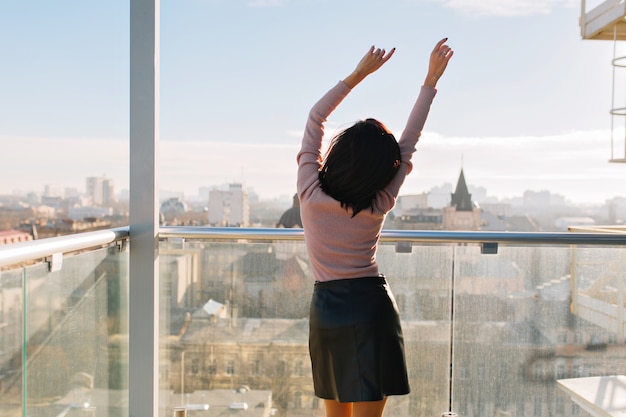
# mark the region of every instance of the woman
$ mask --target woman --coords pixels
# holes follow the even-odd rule
[[[386,214],[392,209],[406,175],[412,170],[411,159],[436,92],[435,87],[453,54],[446,37],[437,43],[430,56],[427,76],[398,143],[387,128],[374,118],[360,121],[333,138],[325,159],[321,154],[323,132],[326,119],[355,86],[386,63],[394,54],[395,48],[388,52],[372,46],[351,73],[323,96],[311,109],[298,158],[297,188],[307,250],[312,271],[316,280],[311,304],[309,346],[311,357],[315,394],[324,400],[327,417],[381,417],[388,396],[408,394],[409,390],[402,334],[397,306],[384,276],[379,271],[375,256],[380,234]]]

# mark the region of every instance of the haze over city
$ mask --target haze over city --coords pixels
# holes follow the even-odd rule
[[[420,193],[445,183],[455,183],[462,167],[469,185],[485,187],[489,196],[508,198],[522,195],[525,190],[549,190],[577,203],[598,203],[623,194],[624,164],[611,164],[611,109],[613,41],[582,41],[579,28],[580,2],[573,0],[462,1],[440,0],[374,2],[273,0],[243,1],[161,1],[161,99],[159,188],[197,196],[199,188],[233,182],[244,182],[264,199],[295,193],[295,157],[308,110],[325,91],[350,72],[371,43],[384,48],[397,47],[397,52],[385,68],[362,83],[330,118],[327,130],[329,136],[359,118],[378,117],[399,136],[426,70],[428,54],[437,40],[447,36],[456,54],[438,88],[438,93],[414,159],[415,167],[401,193]],[[43,190],[45,184],[83,189],[85,177],[103,175],[114,180],[117,190],[128,187],[128,3],[116,0],[105,4],[10,2],[0,4],[0,32],[6,65],[0,66],[0,141],[3,151],[0,194]],[[623,138],[623,126],[616,124],[614,137]],[[617,140],[617,158],[623,154],[622,138]]]

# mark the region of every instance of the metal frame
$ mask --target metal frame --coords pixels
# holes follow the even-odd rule
[[[507,244],[564,245],[583,245],[626,246],[626,233],[576,232],[551,233],[547,232],[499,232],[465,231],[421,230],[382,230],[380,240],[390,242],[407,241],[429,243],[486,243],[490,242]],[[210,239],[288,240],[304,240],[303,229],[257,228],[228,228],[175,226],[161,226],[158,236],[163,239],[175,238]]]
[[[622,68],[626,67],[624,61],[626,57],[623,56],[617,57],[617,43],[618,39],[617,30],[617,24],[615,24],[613,28],[614,35],[613,42],[612,76],[612,87],[611,108],[610,112],[611,116],[611,157],[608,162],[626,163],[626,133],[624,139],[624,154],[622,158],[615,157],[615,147],[614,145],[615,141],[614,134],[615,116],[619,116],[623,119],[626,114],[626,107],[617,108],[616,105],[616,72],[617,68]]]
[[[61,254],[109,244],[129,237],[129,227],[122,227],[107,230],[103,230],[31,241],[22,242],[4,246],[0,250],[0,266],[8,266],[35,259],[43,259],[57,254]]]
[[[597,227],[576,229],[572,232],[555,233],[543,232],[494,232],[474,231],[382,230],[380,241],[385,242],[459,243],[482,243],[489,242],[526,245],[542,245],[555,244],[559,245],[626,246],[626,228],[615,226],[604,229]],[[129,227],[116,228],[11,244],[0,247],[0,266],[7,266],[34,259],[43,259],[57,253],[66,253],[112,243],[129,237]],[[234,239],[257,240],[304,240],[304,234],[301,228],[284,229],[278,228],[235,228],[172,226],[161,226],[158,230],[158,239],[187,239],[230,240]]]
[[[580,27],[582,39],[609,40],[613,40],[612,80],[611,117],[611,153],[609,162],[614,163],[626,163],[626,135],[624,139],[624,157],[616,156],[614,150],[614,145],[615,141],[614,134],[615,117],[618,116],[623,118],[626,114],[626,108],[622,107],[616,107],[615,102],[616,67],[626,67],[623,63],[625,57],[616,57],[616,51],[617,41],[621,41],[626,40],[626,1],[622,0],[606,0],[588,12],[586,9],[586,1],[582,0],[581,5]]]

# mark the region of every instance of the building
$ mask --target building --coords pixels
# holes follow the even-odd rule
[[[321,405],[312,392],[310,362],[308,348],[308,320],[243,318],[234,319],[202,318],[194,315],[179,343],[184,356],[172,352],[171,389],[180,393],[182,380],[176,371],[185,368],[184,392],[191,392],[201,390],[231,389],[244,385],[261,390],[270,390],[277,408],[295,410],[317,408]],[[177,356],[180,366],[176,363]],[[180,364],[183,357],[185,362]]]
[[[403,211],[409,210],[417,208],[429,208],[429,193],[422,193],[420,194],[408,195],[404,195],[398,196],[396,204],[396,208]]]
[[[115,202],[113,181],[104,177],[88,177],[86,180],[86,195],[91,198],[93,205],[100,206],[108,206]]]
[[[400,196],[394,209],[389,215],[384,226],[388,229],[421,230],[481,230],[481,209],[473,202],[466,183],[462,169],[455,190],[451,193],[447,205],[440,209],[431,205],[431,194],[425,194]],[[434,194],[441,195],[439,190]]]
[[[226,226],[249,227],[249,201],[247,189],[242,183],[233,183],[228,185],[228,190],[213,189],[209,193],[208,212],[209,224],[213,226]]]
[[[0,231],[0,245],[16,243],[21,242],[28,241],[32,240],[32,236],[29,234],[21,231],[13,230],[7,230],[5,231]]]

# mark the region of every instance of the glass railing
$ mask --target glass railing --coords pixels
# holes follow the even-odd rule
[[[556,384],[557,379],[626,374],[624,287],[626,264],[626,236],[594,233],[532,234],[464,232],[385,231],[378,256],[381,269],[387,276],[401,313],[412,392],[409,396],[390,397],[385,416],[439,415],[450,410],[464,417],[500,416],[525,417],[587,415]],[[313,282],[300,229],[161,228],[159,252],[160,288],[160,344],[158,366],[159,416],[168,417],[180,409],[188,416],[213,416],[240,413],[253,416],[323,416],[322,403],[313,396],[308,348],[308,305]],[[129,387],[128,306],[133,297],[128,294],[128,249],[117,237],[108,245],[9,269],[6,263],[15,262],[17,244],[0,249],[0,416],[128,416]],[[29,242],[30,251],[51,241]],[[20,263],[29,256],[19,251]],[[37,261],[45,250],[30,258]],[[81,234],[66,239],[82,239]]]
[[[128,328],[128,257],[124,241],[115,240],[124,233],[106,231],[0,247],[0,259],[3,269],[0,275],[0,416],[58,417],[67,416],[128,416],[128,357],[127,350]]]
[[[506,416],[520,417],[571,416],[585,413],[556,386],[558,379],[626,373],[626,348],[624,337],[624,285],[626,265],[626,237],[573,234],[385,231],[377,259],[391,285],[401,313],[412,392],[409,396],[389,398],[386,416],[440,415],[448,410],[467,417]],[[161,384],[173,390],[161,408],[188,407],[190,415],[212,415],[204,407],[215,410],[247,406],[280,416],[323,416],[322,404],[313,394],[307,344],[308,330],[308,304],[313,281],[300,231],[284,230],[161,228],[161,335],[168,338],[161,351]]]

